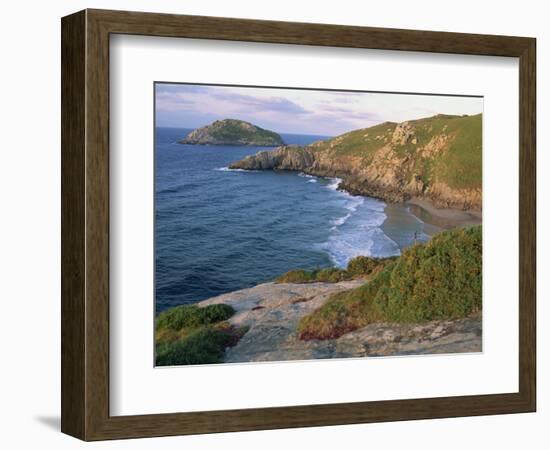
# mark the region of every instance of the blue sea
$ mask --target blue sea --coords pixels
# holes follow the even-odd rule
[[[338,179],[314,177],[300,173],[286,172],[229,170],[230,163],[267,148],[257,147],[181,145],[176,142],[192,131],[188,129],[157,128],[155,155],[155,296],[157,312],[176,305],[194,303],[207,298],[269,281],[289,270],[300,268],[344,267],[351,258],[358,255],[385,256],[397,255],[416,239],[427,240],[426,226],[403,206],[388,205],[377,199],[353,196],[337,190]],[[286,143],[293,144],[307,144],[327,137],[321,136],[281,134]]]

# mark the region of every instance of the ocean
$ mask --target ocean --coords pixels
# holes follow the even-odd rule
[[[266,148],[258,147],[181,145],[176,142],[188,134],[189,129],[157,128],[155,150],[155,304],[157,312],[182,304],[190,304],[218,295],[272,280],[282,273],[299,268],[345,267],[350,258],[358,255],[383,256],[397,255],[416,240],[429,240],[428,227],[404,206],[388,205],[379,199],[353,196],[337,190],[338,179],[314,177],[300,173],[286,172],[230,170],[226,167],[232,162]],[[281,134],[286,143],[304,145],[327,137],[320,136]]]

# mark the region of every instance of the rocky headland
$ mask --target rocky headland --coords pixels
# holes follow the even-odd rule
[[[255,170],[281,170],[298,171],[317,176],[342,178],[339,188],[355,195],[362,195],[379,198],[394,203],[415,199],[426,200],[439,209],[453,208],[459,210],[479,212],[482,208],[482,150],[482,114],[471,116],[438,115],[428,118],[400,123],[388,122],[368,128],[356,130],[325,141],[319,141],[306,146],[283,145],[271,151],[262,151],[231,164],[229,168]]]
[[[335,339],[313,340],[301,340],[297,331],[300,320],[322,307],[332,295],[361,286],[365,281],[354,280],[335,283],[309,283],[305,284],[291,283],[268,283],[222,295],[199,303],[201,307],[214,304],[228,304],[237,312],[228,320],[233,327],[245,327],[249,329],[236,345],[227,348],[223,357],[223,362],[275,361],[399,355],[472,352],[481,352],[482,321],[479,313],[461,319],[432,321],[418,324],[396,323],[374,323],[345,334]]]
[[[216,121],[209,125],[194,130],[178,143],[182,144],[203,145],[248,146],[277,146],[284,145],[284,142],[280,135],[272,131],[264,129],[245,121],[233,119],[226,119]]]

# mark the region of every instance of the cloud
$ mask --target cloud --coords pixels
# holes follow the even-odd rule
[[[340,134],[355,129],[368,127],[385,121],[400,122],[429,116],[437,113],[456,114],[476,114],[483,110],[483,100],[479,98],[379,93],[369,92],[351,92],[273,88],[265,88],[159,83],[155,85],[157,125],[191,128],[205,125],[216,119],[234,118],[248,121],[265,128],[280,132],[324,135],[328,136]]]
[[[241,105],[242,109],[252,109],[257,112],[265,112],[269,111],[274,112],[280,112],[292,114],[309,114],[310,112],[297,103],[280,96],[276,96],[265,98],[237,93],[231,92],[217,92],[211,96],[223,102],[232,102],[230,103]]]

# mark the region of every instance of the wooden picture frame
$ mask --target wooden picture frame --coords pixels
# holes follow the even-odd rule
[[[87,10],[62,18],[62,365],[62,432],[86,440],[97,440],[299,427],[527,412],[535,411],[536,405],[536,246],[536,186],[535,59],[536,40],[532,38],[297,23],[98,10]],[[519,391],[515,393],[414,399],[253,409],[126,416],[109,416],[109,38],[110,34],[121,34],[358,48],[513,57],[519,58],[519,121],[520,197],[519,210]]]

